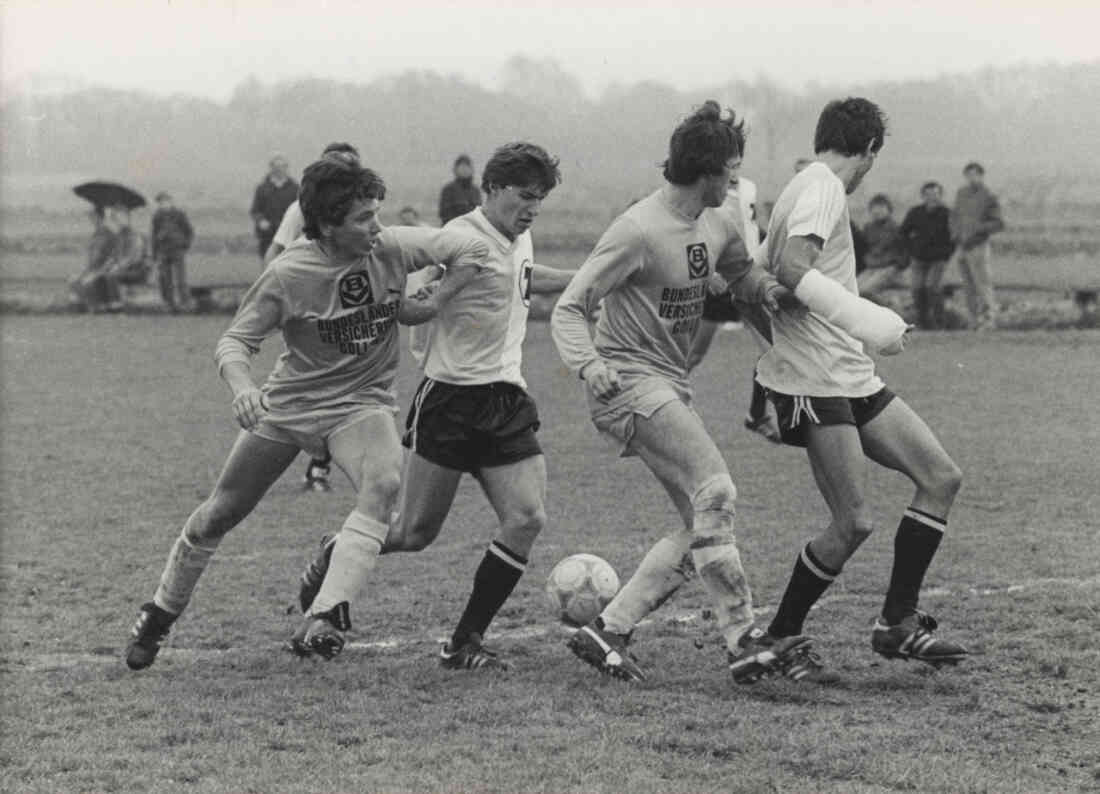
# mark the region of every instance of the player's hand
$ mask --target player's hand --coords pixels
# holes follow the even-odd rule
[[[585,367],[582,374],[589,387],[598,399],[605,401],[621,393],[621,387],[619,375],[615,369],[608,366],[602,361],[596,360]]]
[[[253,387],[243,390],[234,396],[232,405],[236,419],[242,428],[246,430],[252,429],[268,411],[267,400],[259,388]]]
[[[909,337],[909,333],[915,326],[909,324],[904,332],[898,340],[883,348],[878,352],[882,355],[887,356],[896,355],[904,351]]]

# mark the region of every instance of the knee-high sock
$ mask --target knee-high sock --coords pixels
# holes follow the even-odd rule
[[[650,549],[635,572],[600,615],[607,630],[619,634],[629,634],[639,621],[666,601],[695,573],[690,548],[692,536],[687,530],[662,538]]]
[[[696,492],[692,499],[694,514],[691,550],[695,566],[702,582],[714,604],[719,628],[730,650],[736,650],[738,641],[752,626],[754,620],[751,596],[733,531],[736,490],[729,475],[718,475],[705,482]]]
[[[796,636],[802,633],[803,625],[808,612],[838,575],[841,571],[831,569],[819,561],[811,549],[811,544],[807,543],[797,559],[783,597],[769,628],[769,633],[776,637]]]
[[[186,608],[197,582],[216,550],[221,538],[194,542],[188,539],[187,528],[194,521],[194,513],[176,540],[170,552],[157,589],[153,599],[154,603],[162,609],[177,616]]]
[[[510,549],[498,540],[492,542],[475,574],[474,586],[466,606],[452,637],[451,648],[458,648],[473,634],[484,635],[490,623],[512,592],[525,571],[528,560]]]
[[[344,602],[353,605],[366,582],[367,576],[375,565],[388,530],[387,525],[373,519],[356,509],[348,516],[334,544],[330,564],[321,588],[310,609],[310,615],[321,614]]]
[[[910,507],[905,512],[900,522],[895,539],[895,551],[891,579],[883,610],[883,617],[891,626],[916,611],[921,585],[946,529],[946,519]]]

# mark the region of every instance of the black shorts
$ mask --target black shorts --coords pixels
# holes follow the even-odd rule
[[[793,396],[766,389],[767,394],[775,406],[782,442],[792,446],[807,447],[806,426],[812,424],[825,426],[847,424],[862,427],[881,413],[896,395],[885,386],[877,392],[862,398]]]
[[[707,321],[716,323],[737,322],[741,321],[741,316],[733,301],[729,292],[718,295],[708,292],[705,297],[702,318]]]
[[[418,388],[406,422],[403,444],[434,464],[465,472],[475,472],[483,468],[512,464],[542,453],[535,434],[540,425],[536,404],[518,385],[501,382],[479,385],[456,385],[425,378]]]

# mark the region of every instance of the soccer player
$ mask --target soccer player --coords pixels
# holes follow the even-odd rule
[[[268,265],[302,235],[305,222],[299,200],[296,199],[286,210],[265,254],[264,261]],[[308,490],[327,492],[331,490],[329,479],[331,471],[331,456],[310,459],[303,477],[304,487]],[[331,157],[345,162],[358,164],[361,156],[355,146],[345,142],[334,142],[327,145],[322,151],[321,158]]]
[[[720,294],[708,293],[705,300],[701,324],[688,360],[688,372],[693,371],[707,354],[720,325],[726,322],[742,321],[763,354],[771,344],[770,320],[759,304],[736,304],[734,298],[727,291]],[[727,191],[726,204],[741,214],[744,237],[750,256],[759,246],[762,239],[756,212],[757,189],[754,183],[739,175],[737,168],[731,171],[730,185]],[[743,425],[773,443],[781,443],[778,428],[763,388],[756,383],[754,374],[749,411]]]
[[[355,577],[334,569],[329,576],[334,603],[353,601],[360,569],[371,567],[386,536],[390,515],[398,495],[402,454],[396,426],[393,384],[398,362],[398,319],[411,323],[429,320],[453,289],[446,276],[425,302],[404,302],[406,273],[441,262],[449,265],[449,277],[479,271],[488,251],[484,243],[450,231],[423,229],[385,229],[377,218],[386,187],[378,174],[357,164],[327,158],[311,164],[304,173],[301,200],[306,237],[295,242],[263,272],[244,297],[236,317],[217,345],[215,357],[221,375],[233,393],[232,409],[242,428],[210,496],[190,515],[173,546],[152,601],[142,606],[124,657],[130,669],[141,669],[153,663],[164,637],[187,605],[198,580],[225,534],[244,519],[303,448],[318,456],[327,451],[357,487],[356,505],[347,518],[336,546],[341,558],[354,558]],[[281,330],[286,350],[263,386],[257,388],[250,374],[250,359],[265,338]]]
[[[637,570],[600,616],[573,635],[568,646],[579,658],[606,674],[633,682],[646,676],[625,648],[636,624],[671,595],[696,570],[715,606],[735,682],[747,683],[791,665],[810,647],[806,639],[796,636],[774,640],[755,628],[750,592],[734,536],[735,487],[726,464],[693,407],[687,367],[709,286],[716,277],[719,292],[728,282],[737,298],[774,307],[786,291],[752,264],[744,244],[739,213],[723,206],[731,172],[738,167],[744,144],[743,126],[710,100],[674,129],[664,170],[667,185],[631,207],[612,223],[561,297],[552,317],[552,335],[564,363],[585,382],[593,424],[626,455],[638,455],[669,494],[683,521],[683,528],[657,541]],[[587,324],[601,300],[603,304],[592,340]]]
[[[831,514],[831,522],[802,549],[767,635],[775,640],[802,636],[805,616],[874,528],[866,496],[868,459],[906,475],[917,488],[911,504],[903,513],[896,535],[893,569],[883,609],[870,637],[873,651],[888,658],[910,658],[937,664],[956,662],[967,654],[961,646],[933,635],[937,621],[918,610],[918,591],[946,528],[948,514],[961,482],[961,472],[920,417],[883,384],[867,351],[891,354],[902,352],[908,327],[894,312],[858,297],[855,260],[846,196],[854,191],[872,166],[884,142],[886,120],[879,108],[867,99],[851,98],[829,103],[821,113],[815,133],[816,160],[795,176],[777,199],[761,258],[766,268],[809,309],[782,310],[773,317],[773,347],[758,363],[758,379],[775,403],[785,444],[806,447],[814,478]],[[800,677],[811,679],[828,674],[818,664]]]
[[[468,472],[477,479],[499,520],[499,535],[490,544],[474,576],[473,590],[451,637],[439,652],[442,666],[452,669],[507,669],[507,662],[482,642],[485,631],[522,576],[533,544],[545,523],[546,463],[535,434],[539,426],[538,412],[520,371],[531,294],[561,292],[574,273],[535,264],[530,230],[544,200],[560,180],[558,161],[537,145],[520,142],[498,147],[483,170],[484,205],[450,221],[445,228],[485,242],[490,252],[486,261],[442,306],[428,326],[423,378],[408,414],[404,444],[409,448],[399,512],[384,551],[420,551],[435,540],[451,507],[461,477]],[[334,648],[342,628],[325,617],[340,596],[329,592],[339,546],[334,547],[330,564],[327,543],[303,575],[300,599],[307,618],[291,645],[300,651]]]

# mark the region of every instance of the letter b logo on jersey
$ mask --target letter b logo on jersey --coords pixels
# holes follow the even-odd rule
[[[694,243],[686,247],[689,272],[690,279],[697,279],[706,278],[709,274],[709,259],[707,247],[705,243]]]
[[[357,272],[346,275],[339,281],[339,293],[342,307],[349,308],[367,305],[373,302],[372,292],[366,273],[362,272]]]

